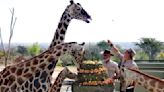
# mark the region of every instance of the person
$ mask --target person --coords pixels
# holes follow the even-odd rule
[[[134,60],[134,57],[136,53],[132,48],[130,48],[124,51],[126,52],[122,53],[121,53],[117,47],[109,40],[108,39],[108,43],[111,48],[112,51],[120,58],[121,62],[119,63],[119,67],[124,66],[125,68],[138,69],[138,67]],[[126,92],[134,92],[135,84],[136,84],[135,81],[131,81],[133,82],[129,84],[131,85],[128,85],[127,89],[126,87]],[[121,89],[123,85],[122,86],[120,81],[120,92],[123,92]]]
[[[107,83],[110,81],[113,81],[113,87],[110,92],[113,92],[115,87],[114,86],[114,80],[118,78],[119,76],[119,71],[118,64],[115,62],[111,60],[111,56],[113,56],[113,55],[110,50],[106,49],[103,53],[102,55],[103,61],[102,63],[105,68],[106,68],[108,76],[108,79],[104,81]]]

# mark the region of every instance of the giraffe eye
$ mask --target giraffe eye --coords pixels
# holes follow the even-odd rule
[[[76,4],[81,6],[81,4],[79,3]]]

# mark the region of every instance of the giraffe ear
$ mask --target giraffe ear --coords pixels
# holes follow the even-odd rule
[[[85,44],[85,42],[81,43],[80,45],[84,46]]]
[[[70,2],[70,4],[73,4],[75,2],[72,0]]]

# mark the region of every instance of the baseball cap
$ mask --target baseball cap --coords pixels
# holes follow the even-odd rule
[[[133,56],[137,55],[136,54],[135,50],[131,48],[126,50],[128,51],[127,52]]]

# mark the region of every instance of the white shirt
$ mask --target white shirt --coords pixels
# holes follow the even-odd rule
[[[121,60],[121,66],[123,66],[127,68],[136,69],[138,69],[138,67],[136,63],[137,62],[132,61],[134,60],[122,61],[123,59],[123,54],[118,54],[118,55]]]
[[[116,76],[116,74],[119,74],[119,70],[118,65],[117,63],[111,60],[106,63],[105,61],[103,61],[103,65],[107,70],[108,77],[111,78],[115,76]],[[117,75],[117,76],[118,76],[119,75]]]

